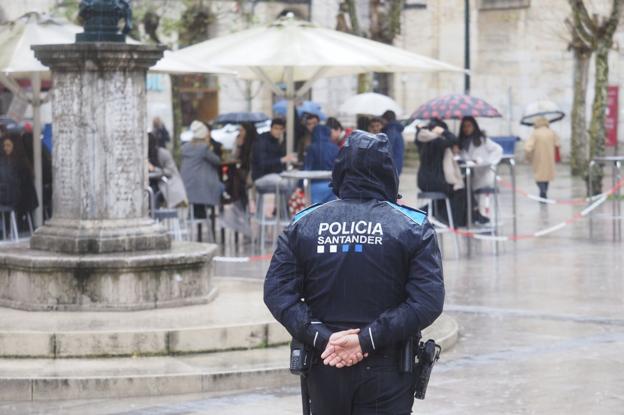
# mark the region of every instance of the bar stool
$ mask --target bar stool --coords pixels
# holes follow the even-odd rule
[[[456,257],[458,260],[460,255],[459,240],[457,233],[453,232],[456,228],[454,224],[452,210],[450,200],[446,194],[441,192],[421,192],[417,194],[417,199],[427,201],[428,210],[428,214],[433,215],[437,213],[435,206],[434,201],[444,200],[445,202],[447,216],[449,224],[449,230],[436,230],[441,233],[444,232],[449,231],[453,234]]]
[[[160,223],[164,223],[165,226],[174,239],[179,241],[183,239],[182,236],[182,232],[178,210],[176,209],[161,208],[155,210],[153,215],[154,219]]]
[[[278,226],[287,226],[289,223],[289,217],[287,200],[278,187],[273,191],[267,191],[259,192],[256,187],[256,210],[253,218],[259,227],[260,253],[264,252],[265,241],[266,237],[266,231],[267,227],[274,227],[275,236],[278,231]],[[276,214],[273,218],[267,217],[264,212],[266,199],[267,195],[274,195],[275,201],[275,210]],[[255,251],[255,244],[256,238],[252,236],[252,250]]]
[[[202,242],[202,233],[201,224],[210,221],[210,228],[212,232],[212,242],[216,244],[216,207],[211,205],[204,205],[206,213],[206,218],[195,218],[194,211],[195,204],[190,204],[189,209],[189,225],[191,230],[190,232],[191,240],[195,240],[195,225],[197,225],[198,232],[197,237],[197,242]]]
[[[7,225],[6,221],[8,216],[9,223],[10,233],[10,240],[17,240],[19,237],[16,215],[14,208],[7,206],[0,206],[0,221],[2,228],[3,239],[6,240],[7,238]]]

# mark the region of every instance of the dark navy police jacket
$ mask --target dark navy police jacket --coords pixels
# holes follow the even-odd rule
[[[339,199],[322,205],[313,206],[299,213],[279,238],[265,281],[264,300],[274,317],[297,339],[322,352],[333,332],[351,328],[360,328],[359,339],[364,353],[400,348],[402,342],[428,326],[441,314],[444,300],[444,288],[441,258],[434,229],[423,212],[397,205],[398,181],[387,138],[384,134],[374,135],[356,130],[340,152],[333,171],[332,186]]]

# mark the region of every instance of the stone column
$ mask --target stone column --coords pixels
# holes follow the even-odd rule
[[[35,56],[51,69],[54,81],[53,100],[53,217],[43,226],[36,231],[31,240],[31,248],[75,254],[117,252],[170,248],[171,242],[165,231],[148,216],[148,198],[145,190],[148,185],[145,78],[147,69],[161,58],[163,49],[158,46],[132,45],[121,43],[78,43],[78,44],[34,46]]]

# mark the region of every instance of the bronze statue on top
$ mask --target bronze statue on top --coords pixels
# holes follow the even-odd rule
[[[125,42],[125,35],[129,33],[132,28],[132,11],[128,0],[82,0],[80,4],[79,13],[79,17],[83,24],[84,32],[76,35],[76,42]],[[123,19],[124,24],[120,34],[119,22]]]

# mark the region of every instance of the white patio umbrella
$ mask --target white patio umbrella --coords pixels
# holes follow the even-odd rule
[[[373,115],[377,116],[381,115],[388,110],[394,111],[397,116],[401,116],[403,114],[403,110],[396,101],[386,95],[370,92],[356,95],[349,98],[339,107],[339,112],[352,115],[363,114]]]
[[[292,153],[294,138],[294,102],[310,88],[313,82],[322,77],[336,76],[372,72],[452,71],[463,72],[461,68],[395,47],[301,21],[291,15],[280,18],[270,25],[250,29],[208,40],[175,52],[176,55],[198,61],[210,62],[215,65],[236,70],[242,78],[264,80],[278,96],[288,99],[288,119],[287,150]],[[293,84],[297,81],[306,81],[304,85],[296,92]],[[282,91],[276,84],[286,82],[286,92]]]
[[[0,25],[0,82],[4,85],[17,97],[31,104],[33,108],[33,138],[41,137],[41,126],[40,107],[48,98],[41,96],[41,80],[50,77],[50,70],[35,58],[31,46],[42,44],[61,44],[74,43],[76,33],[82,32],[83,28],[65,21],[34,12],[30,12],[13,21]],[[234,74],[234,72],[213,66],[189,61],[182,58],[174,57],[167,51],[164,58],[153,68],[155,72],[176,74],[189,73],[203,73]],[[42,211],[41,207],[42,193],[41,150],[40,145],[33,145],[33,155],[35,175],[35,186],[40,205],[35,212],[35,224],[42,224]],[[26,78],[31,79],[32,93],[24,93],[15,79]],[[135,40],[128,39],[128,43],[139,44]]]

